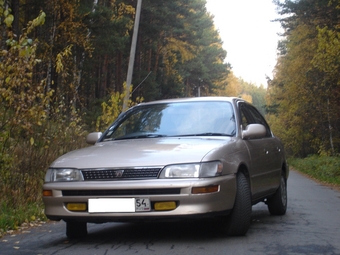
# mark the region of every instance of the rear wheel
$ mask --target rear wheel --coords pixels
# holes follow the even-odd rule
[[[227,235],[232,236],[241,236],[246,234],[250,226],[251,220],[251,214],[252,210],[250,189],[248,181],[244,174],[241,171],[237,176],[237,189],[234,206],[230,215],[227,216],[224,220],[224,231]]]
[[[66,224],[66,236],[71,239],[77,238],[81,238],[86,236],[87,234],[87,223],[85,222],[67,221]]]
[[[287,183],[286,179],[284,175],[281,175],[280,185],[273,197],[269,198],[267,202],[269,212],[273,215],[283,215],[286,213],[287,205]]]

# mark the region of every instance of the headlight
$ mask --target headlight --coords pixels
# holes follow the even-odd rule
[[[174,165],[166,166],[163,170],[161,175],[163,178],[190,178],[199,177],[199,174],[200,164],[185,164],[181,165]],[[163,177],[162,175],[164,174],[164,176]]]
[[[200,177],[214,177],[222,175],[223,169],[223,164],[219,161],[216,161],[212,162],[202,163],[201,166],[200,173]]]
[[[215,162],[201,163],[192,164],[170,165],[165,167],[162,172],[160,176],[160,178],[183,178],[214,177],[222,175],[223,167],[222,163],[219,161],[213,161]]]
[[[80,181],[84,180],[81,172],[77,169],[48,169],[48,170],[45,176],[45,182],[59,182],[76,181]]]

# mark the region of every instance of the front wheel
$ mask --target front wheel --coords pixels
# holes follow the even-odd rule
[[[249,183],[247,179],[244,174],[240,172],[237,176],[237,188],[234,206],[230,215],[226,216],[224,220],[223,228],[225,233],[230,236],[241,236],[246,234],[250,226],[251,220],[252,207],[251,202],[251,195],[250,190]]]
[[[87,234],[87,223],[85,222],[67,221],[66,222],[66,236],[71,239],[77,238],[81,238],[86,236]]]
[[[287,182],[285,176],[282,174],[281,176],[280,185],[273,197],[269,198],[267,202],[269,212],[273,215],[283,215],[286,213],[287,207]]]

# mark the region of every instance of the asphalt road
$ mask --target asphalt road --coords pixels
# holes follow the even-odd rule
[[[63,222],[47,223],[40,227],[33,228],[24,233],[6,236],[0,239],[0,255],[20,254],[35,255],[53,255],[78,254],[82,255],[139,254],[183,254],[187,255],[212,254],[233,254],[284,255],[307,254],[340,255],[340,192],[317,183],[297,173],[292,170],[288,183],[288,206],[287,215],[280,217],[269,215],[266,205],[262,203],[253,207],[253,220],[249,231],[245,237],[224,237],[219,235],[214,226],[208,224],[193,223],[141,224],[119,223],[110,223],[98,225],[92,224],[88,226],[89,234],[85,239],[68,240],[65,235],[65,226]]]

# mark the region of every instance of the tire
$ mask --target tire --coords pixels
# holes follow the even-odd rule
[[[85,222],[67,221],[66,224],[66,236],[71,239],[80,238],[87,236],[87,223]]]
[[[251,202],[251,196],[249,184],[247,179],[244,174],[240,172],[237,176],[237,188],[234,206],[230,215],[225,218],[225,224],[223,224],[225,229],[225,233],[229,236],[242,236],[246,234],[250,226],[251,220],[252,207]]]
[[[280,185],[273,197],[269,198],[267,202],[269,212],[273,215],[283,215],[286,213],[287,207],[287,182],[285,177],[283,176],[285,175],[281,175]]]

